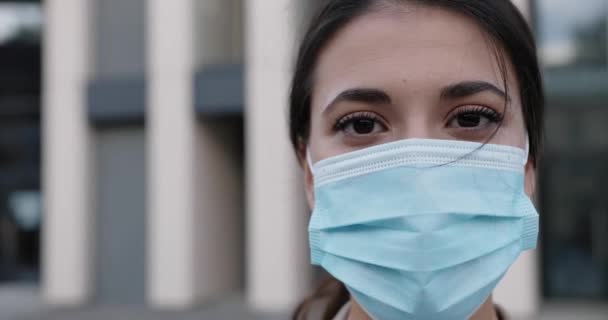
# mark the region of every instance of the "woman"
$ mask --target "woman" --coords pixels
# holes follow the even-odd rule
[[[298,308],[293,319],[500,319],[504,317],[493,305],[491,292],[521,251],[534,248],[538,231],[538,216],[530,200],[535,188],[535,171],[542,137],[543,93],[533,37],[524,19],[509,0],[329,0],[311,23],[299,50],[290,99],[290,128],[292,142],[304,170],[307,200],[313,211],[309,227],[312,262],[322,267],[334,277]],[[320,306],[322,315],[314,315]]]

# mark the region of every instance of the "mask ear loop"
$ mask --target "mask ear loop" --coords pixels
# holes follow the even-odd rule
[[[526,134],[525,139],[525,154],[523,166],[524,164],[524,167],[527,163],[529,159],[530,147],[529,136],[530,135]]]
[[[309,168],[312,174],[314,175],[314,168],[310,152],[310,148],[308,147],[307,146],[306,153],[306,161]]]

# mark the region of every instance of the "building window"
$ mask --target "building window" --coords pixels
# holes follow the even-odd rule
[[[608,300],[608,198],[608,127],[605,123],[608,118],[608,52],[607,48],[608,32],[608,0],[588,0],[581,2],[566,0],[534,0],[534,23],[537,36],[541,61],[543,65],[547,97],[546,124],[546,146],[540,169],[540,203],[542,215],[541,243],[543,286],[544,295],[549,298],[593,299]]]
[[[41,216],[40,172],[40,111],[41,53],[42,8],[40,2],[30,1],[0,1],[0,71],[0,137],[0,281],[34,281],[38,280],[39,260],[39,236]]]
[[[0,2],[0,46],[4,46],[13,44],[36,45],[40,43],[43,16],[40,3],[16,2]]]
[[[547,68],[557,69],[562,68],[608,68],[608,52],[607,48],[608,30],[607,24],[608,10],[608,0],[588,0],[581,2],[566,0],[538,0],[536,5],[537,13],[537,27],[540,53],[542,61]]]

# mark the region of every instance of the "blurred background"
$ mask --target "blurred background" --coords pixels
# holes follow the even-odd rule
[[[306,233],[308,215],[301,188],[301,178],[287,138],[286,103],[291,69],[299,35],[320,0],[0,0],[0,319],[286,319],[294,305],[312,289],[322,272],[309,266]],[[539,250],[522,256],[498,289],[494,298],[518,319],[608,319],[608,0],[516,0],[536,32],[548,92],[547,143],[539,177],[538,205],[543,218]]]

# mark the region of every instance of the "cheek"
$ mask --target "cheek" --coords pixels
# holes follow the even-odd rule
[[[317,119],[314,113],[311,117],[309,137],[308,144],[308,151],[310,155],[310,160],[315,163],[322,159],[323,149],[325,149],[326,139],[323,133],[324,129]]]
[[[324,119],[322,120],[318,110],[313,110],[311,114],[311,118],[309,140],[309,146],[311,155],[313,162],[317,162],[323,159],[350,151],[353,151],[344,147],[344,145],[340,143],[339,135],[334,134],[332,128],[334,124],[332,120]]]
[[[509,104],[504,112],[506,113],[502,123],[499,126],[496,133],[491,137],[490,143],[513,146],[525,150],[527,137],[527,132],[521,108],[518,104]]]

